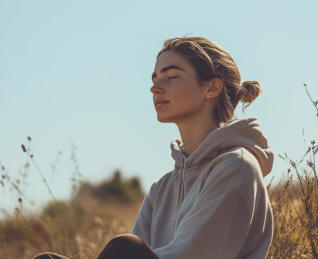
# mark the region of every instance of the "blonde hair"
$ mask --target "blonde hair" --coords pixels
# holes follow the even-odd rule
[[[196,70],[198,82],[202,83],[216,77],[222,79],[224,86],[220,94],[215,107],[214,114],[216,122],[226,124],[230,122],[233,117],[235,108],[240,100],[243,104],[243,109],[250,105],[250,103],[256,99],[262,90],[261,84],[257,81],[245,81],[240,85],[241,77],[239,71],[233,59],[228,52],[216,43],[201,37],[175,37],[165,41],[163,47],[158,53],[157,58],[165,51],[171,50],[183,56],[192,66]]]

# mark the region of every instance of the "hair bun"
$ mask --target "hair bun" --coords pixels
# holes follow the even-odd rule
[[[241,86],[240,89],[240,100],[244,103],[250,103],[255,100],[262,91],[262,87],[260,83],[257,81],[244,81]]]

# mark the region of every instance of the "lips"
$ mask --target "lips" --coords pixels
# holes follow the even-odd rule
[[[169,103],[169,101],[156,101],[155,103],[155,107],[158,108],[162,106],[167,103]]]

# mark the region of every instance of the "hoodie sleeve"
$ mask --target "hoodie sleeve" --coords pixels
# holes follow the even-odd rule
[[[254,219],[255,214],[262,215],[258,222],[260,231],[254,233],[256,242],[264,242],[264,229],[269,229],[271,235],[272,219],[265,210],[259,213],[258,203],[266,207],[267,202],[266,197],[266,189],[264,188],[261,170],[256,160],[249,161],[243,157],[244,151],[240,149],[241,155],[233,156],[222,161],[211,170],[193,206],[181,219],[176,230],[174,237],[168,245],[155,249],[154,252],[158,255],[160,259],[191,259],[195,258],[206,259],[229,259],[246,258],[241,252],[251,229]]]
[[[131,233],[136,235],[140,237],[142,239],[149,244],[151,244],[151,227],[152,213],[153,209],[151,199],[150,197],[155,183],[153,183],[150,189],[150,190],[145,197],[139,210],[137,218],[131,231]]]

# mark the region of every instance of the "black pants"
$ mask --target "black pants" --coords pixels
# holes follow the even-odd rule
[[[97,258],[98,259],[155,259],[159,259],[150,246],[140,238],[138,236],[131,234],[120,234],[111,239]],[[48,252],[46,253],[42,253],[37,255],[32,259],[70,259],[66,257],[54,253]]]

